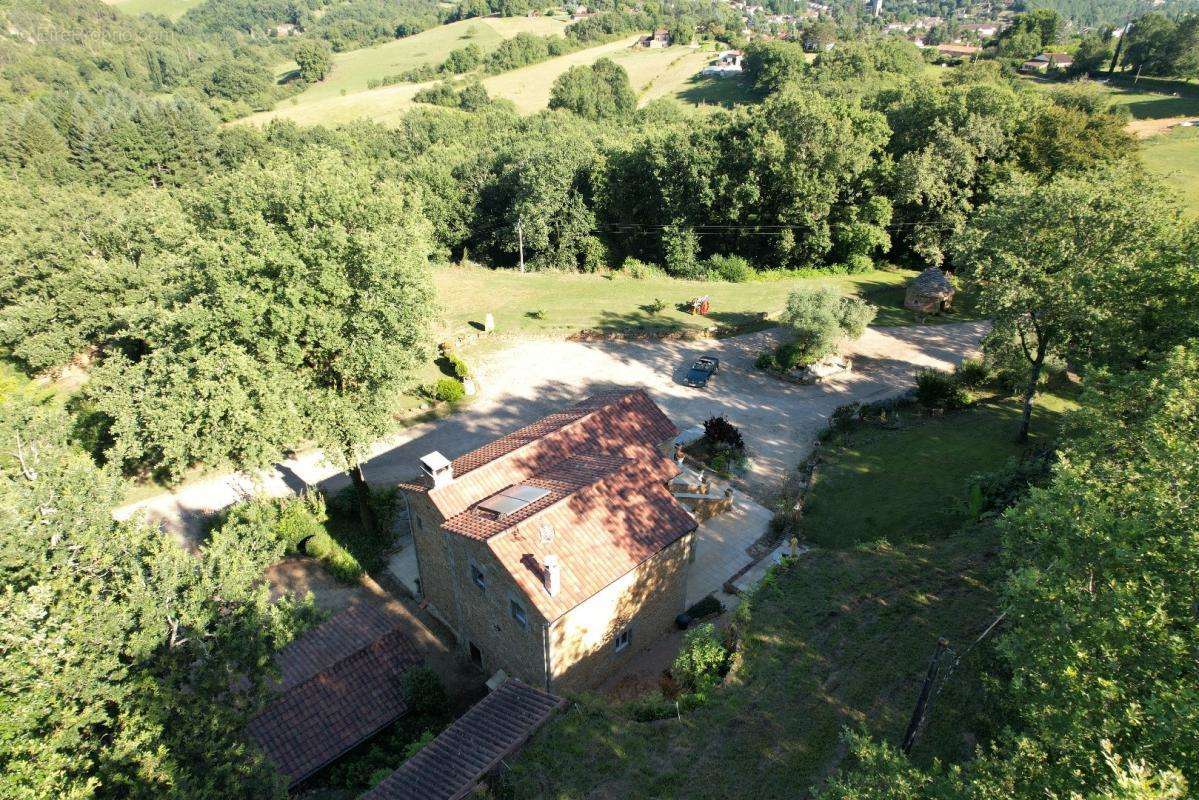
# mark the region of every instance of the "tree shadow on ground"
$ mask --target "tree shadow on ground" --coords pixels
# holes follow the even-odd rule
[[[703,76],[696,74],[689,79],[687,87],[677,94],[682,101],[698,105],[714,105],[729,109],[737,105],[754,103],[760,99],[760,95],[743,80],[731,77],[721,78]]]

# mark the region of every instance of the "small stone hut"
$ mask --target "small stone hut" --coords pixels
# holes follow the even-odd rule
[[[929,267],[908,284],[904,303],[905,307],[917,313],[924,314],[938,313],[947,309],[951,304],[955,291],[950,279],[938,267]]]

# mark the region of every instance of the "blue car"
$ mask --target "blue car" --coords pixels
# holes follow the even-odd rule
[[[705,387],[711,378],[719,370],[719,359],[712,357],[705,356],[696,360],[686,374],[682,382],[686,385],[699,388]]]

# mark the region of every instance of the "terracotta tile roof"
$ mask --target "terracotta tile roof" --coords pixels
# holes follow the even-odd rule
[[[683,536],[695,530],[698,523],[664,486],[678,472],[675,463],[647,449],[640,458],[634,459],[619,470],[486,542],[488,547],[546,619],[553,621]],[[560,587],[552,598],[544,589],[542,572],[547,554],[557,555],[560,565]],[[542,525],[554,532],[550,542],[543,537]]]
[[[403,673],[422,662],[411,641],[401,628],[405,619],[378,606],[362,605],[334,616],[281,651],[276,660],[282,674],[279,694],[247,724],[247,732],[293,787],[407,712],[398,679]]]
[[[599,453],[579,453],[564,459],[523,480],[517,485],[546,489],[550,493],[516,512],[501,518],[476,504],[446,521],[442,526],[447,530],[477,539],[486,539],[512,527],[598,481],[631,462],[624,456]]]
[[[481,700],[397,770],[364,795],[360,800],[459,800],[469,794],[484,776],[504,758],[515,752],[564,703],[557,698],[511,678]]]
[[[435,490],[408,484],[402,488],[425,492],[445,518],[450,518],[477,502],[519,483],[568,456],[583,452],[623,453],[630,448],[654,447],[676,436],[677,429],[643,390],[622,390],[595,394],[564,411],[553,414],[453,460],[454,481]]]

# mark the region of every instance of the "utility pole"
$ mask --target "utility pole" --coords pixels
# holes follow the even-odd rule
[[[523,220],[518,218],[517,230],[519,254],[519,272],[524,274],[525,270],[523,244]]]

